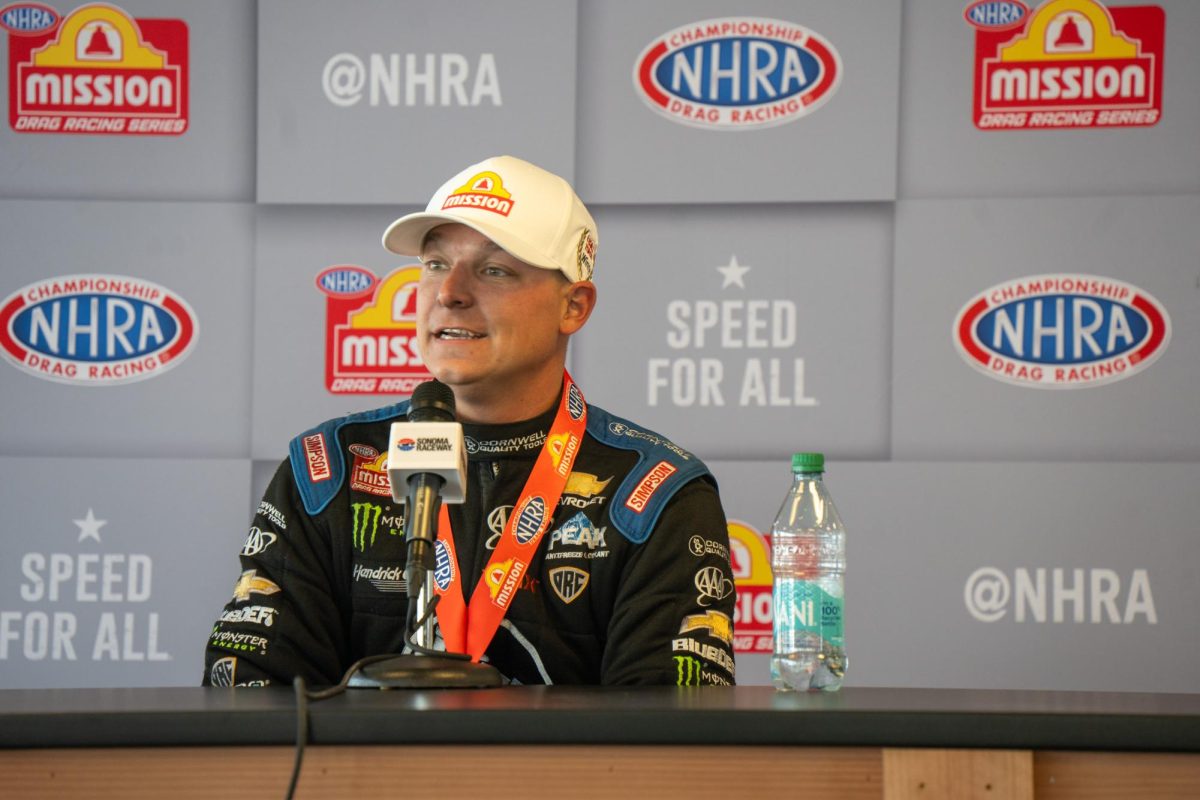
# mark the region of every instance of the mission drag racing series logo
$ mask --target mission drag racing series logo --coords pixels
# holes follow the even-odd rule
[[[354,457],[351,473],[350,486],[351,490],[391,498],[391,489],[390,478],[387,472],[387,452],[382,453],[369,445],[355,443],[347,448]]]
[[[106,386],[150,379],[179,364],[195,348],[199,324],[190,306],[177,294],[159,285],[138,278],[116,275],[82,274],[43,279],[23,287],[0,302],[0,353],[17,368],[42,379],[82,386]]]
[[[1051,0],[1030,13],[1022,2],[982,1],[970,4],[963,15],[975,29],[973,121],[982,130],[1012,129],[1153,126],[1161,119],[1164,58],[1165,14],[1158,6],[1112,7],[1093,0]]]
[[[1144,290],[1119,280],[1091,275],[1052,274],[1023,277],[992,286],[967,302],[957,315],[952,332],[957,351],[969,365],[990,377],[1015,385],[1043,388],[1085,388],[1121,380],[1147,368],[1163,354],[1170,339],[1171,323],[1163,306]]]
[[[420,383],[433,379],[418,350],[416,334],[416,290],[421,270],[420,265],[397,268],[380,281],[368,268],[342,264],[325,269],[316,277],[316,286],[326,297],[326,355],[325,386],[332,394],[410,394]]]
[[[89,508],[84,518],[73,520],[79,535],[67,525],[40,537],[58,552],[30,551],[20,557],[17,594],[0,599],[0,665],[22,661],[161,662],[172,660],[172,655],[159,648],[160,613],[145,610],[153,595],[153,559],[144,553],[104,552],[100,529],[109,524]],[[68,544],[78,544],[78,552],[63,552]],[[88,541],[95,541],[91,552],[83,549]]]
[[[735,131],[786,124],[814,111],[832,96],[841,80],[842,66],[837,50],[821,35],[794,23],[769,19],[732,17],[697,21],[668,31],[650,42],[634,63],[633,78],[635,92],[652,110],[677,123],[714,130]]]
[[[9,117],[11,129],[24,133],[109,134],[130,135],[182,135],[188,128],[189,41],[187,24],[182,20],[135,18],[116,6],[96,2],[74,10],[58,23],[51,22],[58,13],[48,6],[16,3],[0,11],[0,23],[9,30]],[[28,31],[41,25],[50,25],[42,30]]]
[[[667,303],[665,344],[674,354],[669,357],[650,357],[647,361],[647,402],[649,406],[669,405],[677,408],[702,407],[814,407],[820,402],[807,394],[804,358],[794,356],[797,343],[797,302],[784,296],[758,299],[726,298],[718,300],[672,300]],[[739,263],[735,254],[727,265],[715,268],[722,277],[721,291],[746,288],[745,275],[753,268]],[[718,348],[721,357],[699,354]]]
[[[730,562],[737,594],[733,643],[736,653],[773,653],[773,604],[770,535],[762,533],[747,523],[729,519],[727,525],[730,541]]]

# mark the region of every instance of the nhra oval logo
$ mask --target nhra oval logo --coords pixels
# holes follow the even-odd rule
[[[444,592],[448,590],[453,580],[455,571],[455,560],[454,555],[444,541],[439,539],[435,541],[435,559],[434,580],[439,592]]]
[[[376,285],[378,280],[374,273],[365,268],[353,265],[339,265],[327,268],[318,274],[315,280],[318,289],[328,296],[333,297],[356,297],[372,290]]]
[[[526,500],[519,511],[514,528],[514,535],[518,543],[522,545],[527,544],[536,537],[543,527],[546,511],[546,504],[542,496],[535,496]]]
[[[30,284],[4,299],[0,305],[0,348],[7,359],[18,368],[36,377],[63,383],[94,386],[127,383],[151,378],[178,364],[194,347],[199,327],[190,305],[171,291],[142,279],[112,275],[73,275],[47,279]]]
[[[29,36],[34,35],[52,30],[59,23],[59,16],[53,8],[40,3],[14,3],[0,9],[0,26],[12,34]]]
[[[586,407],[582,395],[574,383],[571,383],[568,390],[567,406],[571,419],[578,421],[583,417]]]
[[[1017,0],[977,0],[964,9],[964,17],[968,23],[980,30],[1002,30],[1014,27],[1022,23],[1029,13],[1030,9],[1026,4]]]
[[[769,19],[739,17],[703,20],[675,28],[652,41],[635,61],[633,77],[636,92],[653,110],[677,123],[718,130],[739,130],[773,126],[792,122],[816,109],[831,97],[840,82],[842,70],[840,58],[833,46],[819,34],[794,23]]]
[[[993,378],[1018,385],[1045,388],[1083,388],[1124,379],[1144,369],[1162,355],[1170,338],[1170,319],[1160,303],[1143,290],[1122,281],[1090,275],[1048,274],[1020,278],[993,286],[971,300],[960,310],[953,328],[956,348],[969,365]]]

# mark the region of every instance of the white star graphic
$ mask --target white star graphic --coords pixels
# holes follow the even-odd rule
[[[752,267],[740,265],[737,260],[736,255],[732,255],[729,264],[725,266],[720,266],[715,269],[722,274],[724,280],[721,288],[723,289],[735,284],[740,288],[745,288],[743,277]]]
[[[99,528],[107,524],[107,521],[96,519],[92,508],[89,508],[85,519],[72,520],[80,528],[79,542],[83,542],[86,538],[92,538],[100,543]]]

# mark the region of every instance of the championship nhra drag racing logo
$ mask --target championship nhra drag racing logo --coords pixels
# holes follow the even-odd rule
[[[99,3],[85,5],[60,20],[53,8],[36,3],[15,3],[0,10],[0,25],[9,30],[9,116],[11,129],[25,133],[116,134],[127,135],[181,135],[189,128],[188,79],[189,45],[187,24],[179,19],[136,19],[116,6]]]
[[[199,327],[192,309],[180,296],[158,285],[136,278],[114,275],[72,275],[46,279],[27,285],[0,302],[0,352],[16,367],[39,378],[67,384],[97,386],[134,382],[154,377],[181,362],[194,348]]]
[[[1053,274],[1024,277],[992,286],[966,303],[957,316],[953,330],[955,347],[968,364],[990,377],[1012,384],[1042,388],[1083,388],[1120,380],[1143,370],[1163,354],[1170,339],[1170,320],[1162,304],[1143,290],[1119,280],[1089,275]]]
[[[1153,126],[1160,120],[1162,109],[1165,24],[1164,10],[1155,6],[1108,7],[1095,0],[1051,0],[1032,12],[1022,3],[1011,0],[978,0],[963,11],[967,22],[975,28],[973,123],[982,130],[1006,129]]]
[[[316,287],[326,295],[326,357],[325,386],[332,394],[411,394],[417,385],[433,378],[425,366],[417,346],[416,329],[416,289],[420,276],[420,265],[397,268],[380,281],[370,270],[358,266],[343,265],[330,267],[316,277]]]
[[[677,123],[717,130],[741,130],[786,124],[814,111],[832,96],[841,80],[842,66],[837,50],[819,34],[794,23],[768,19],[733,17],[699,21],[675,28],[652,40],[634,63],[633,78],[635,91],[651,109]]]

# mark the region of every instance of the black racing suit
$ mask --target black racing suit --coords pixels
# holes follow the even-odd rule
[[[734,683],[732,640],[735,599],[726,522],[714,481],[701,461],[661,437],[590,406],[586,434],[560,502],[535,557],[484,657],[513,683],[725,685]],[[287,684],[299,674],[312,686],[338,683],[349,665],[365,655],[401,652],[407,607],[403,505],[391,500],[386,467],[390,423],[404,420],[408,402],[331,421],[296,438],[261,501],[241,555],[242,574],[207,644],[203,684],[217,686]],[[498,426],[464,425],[468,455],[467,503],[448,506],[463,584],[469,599],[555,417],[553,409],[530,421]]]

